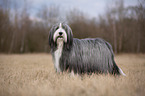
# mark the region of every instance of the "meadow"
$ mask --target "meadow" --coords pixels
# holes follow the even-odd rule
[[[52,60],[52,58],[50,54],[0,54],[0,96],[144,96],[145,94],[145,54],[119,54],[115,55],[115,60],[117,64],[124,72],[127,76],[125,77],[123,76],[115,77],[111,75],[103,75],[93,74],[89,76],[88,75],[80,76],[76,75],[72,76],[71,74],[67,73],[59,74],[55,72],[54,66]]]

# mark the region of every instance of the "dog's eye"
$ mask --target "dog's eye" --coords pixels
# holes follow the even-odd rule
[[[59,27],[55,27],[57,28],[55,30],[59,29]]]
[[[64,26],[61,27],[65,30],[66,30],[66,27]]]

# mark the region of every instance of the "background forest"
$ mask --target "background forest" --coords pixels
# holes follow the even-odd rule
[[[89,14],[84,13],[77,9],[74,9],[68,12],[65,15],[61,13],[60,6],[49,6],[43,5],[37,14],[38,19],[31,18],[29,10],[30,10],[31,6],[26,0],[24,1],[25,5],[21,11],[18,11],[18,3],[11,0],[1,0],[0,3],[0,53],[21,53],[44,52],[49,52],[50,50],[49,46],[48,45],[48,37],[49,31],[52,25],[61,21],[68,23],[68,24],[72,29],[75,38],[94,38],[99,37],[104,39],[112,44],[115,53],[145,53],[145,2],[144,0],[138,1],[138,5],[136,6],[132,6],[124,7],[124,3],[123,0],[114,0],[113,4],[114,6],[109,5],[111,4],[106,4],[106,10],[104,14],[99,16],[98,18],[91,18],[90,19]],[[11,11],[11,9],[12,8],[15,10]],[[63,17],[63,19],[61,18],[59,17]]]

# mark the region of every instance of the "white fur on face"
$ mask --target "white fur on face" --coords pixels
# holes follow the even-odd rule
[[[55,32],[53,38],[54,42],[55,42],[57,37],[59,36],[59,32],[62,32],[62,35],[64,42],[67,42],[67,36],[66,31],[62,28],[62,24],[60,23],[59,27]]]

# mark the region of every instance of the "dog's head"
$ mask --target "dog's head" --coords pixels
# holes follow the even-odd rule
[[[57,46],[60,41],[63,41],[64,45],[66,48],[70,48],[72,44],[73,40],[73,36],[71,28],[66,24],[62,23],[60,23],[55,25],[54,25],[51,29],[49,33],[49,44],[51,48],[53,48]]]

